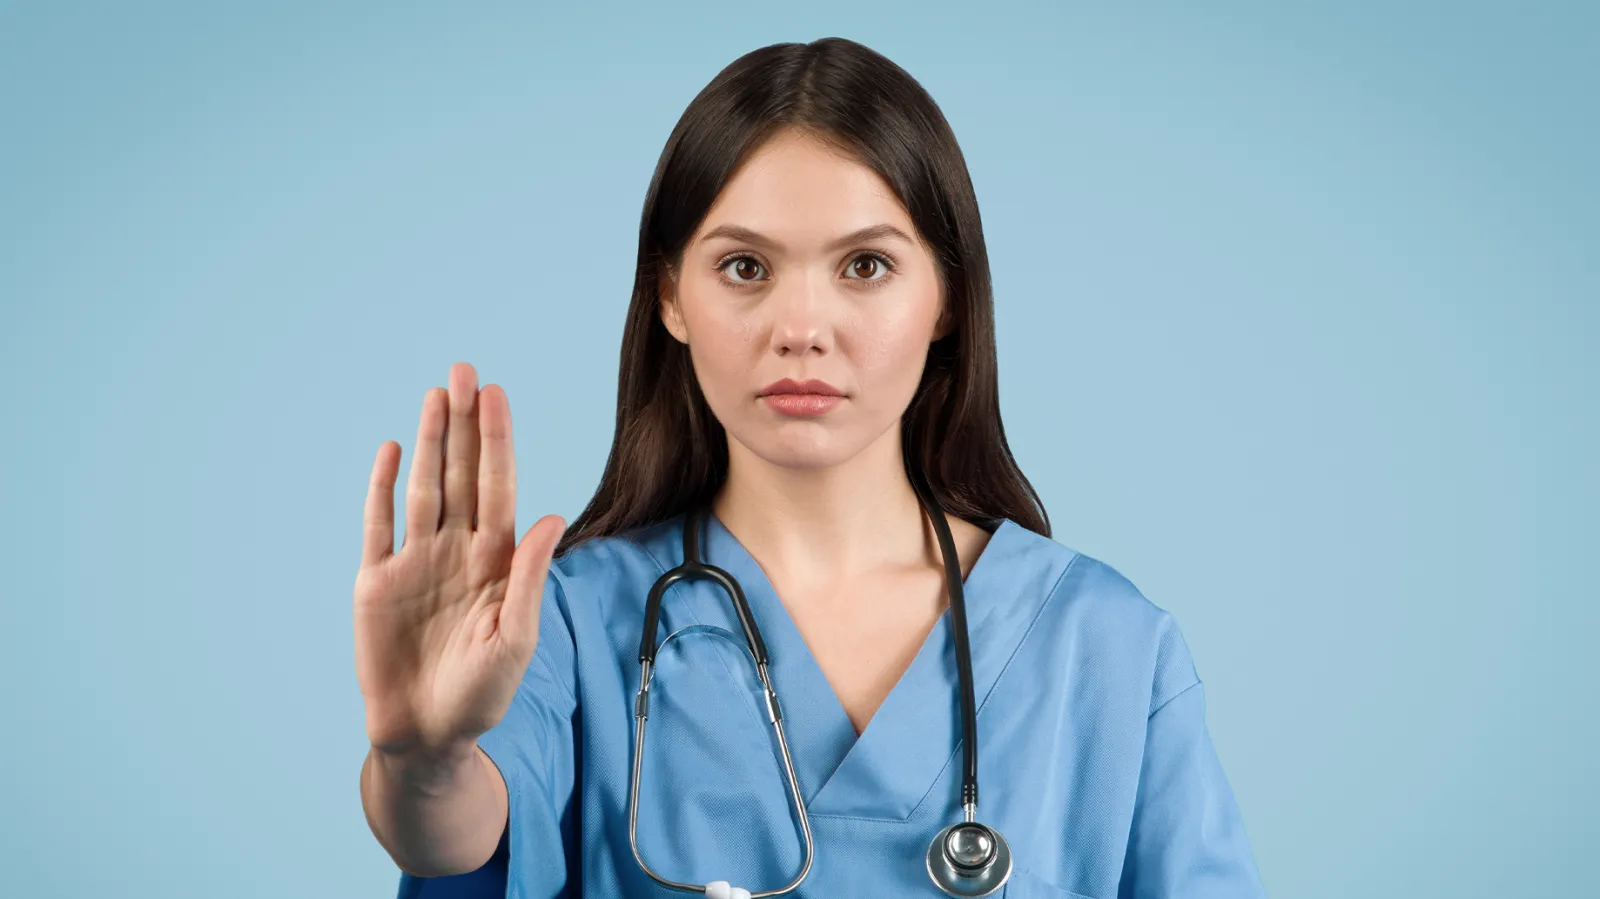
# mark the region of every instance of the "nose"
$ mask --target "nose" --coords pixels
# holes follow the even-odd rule
[[[805,277],[791,278],[787,284],[779,284],[765,299],[771,315],[771,348],[780,356],[826,353],[831,349],[832,326],[829,320],[832,298],[825,276],[812,274]]]

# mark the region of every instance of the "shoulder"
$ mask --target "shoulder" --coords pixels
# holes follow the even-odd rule
[[[1042,558],[1051,560],[1059,573],[1051,587],[1035,629],[1042,629],[1052,651],[1075,654],[1096,671],[1108,673],[1125,681],[1131,679],[1149,684],[1151,712],[1199,681],[1184,635],[1173,615],[1146,595],[1131,578],[1109,562],[1035,533],[1024,531],[1023,543]]]
[[[627,588],[637,588],[642,583],[645,589],[675,563],[682,538],[682,518],[674,518],[663,522],[631,529],[622,533],[589,539],[571,548],[551,562],[550,577],[565,598],[591,600],[613,596]]]
[[[610,622],[639,619],[650,587],[663,572],[667,547],[681,538],[681,529],[668,522],[620,534],[586,540],[551,560],[540,601],[539,638],[529,672],[561,684],[569,695],[575,695],[585,659],[604,660],[627,648],[620,633]]]

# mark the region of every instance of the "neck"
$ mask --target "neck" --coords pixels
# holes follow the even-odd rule
[[[922,563],[927,553],[925,515],[904,470],[897,427],[848,462],[830,468],[796,469],[770,464],[738,444],[730,443],[728,478],[711,505],[715,515],[761,563],[770,580],[800,591],[825,590],[888,566],[914,566]]]

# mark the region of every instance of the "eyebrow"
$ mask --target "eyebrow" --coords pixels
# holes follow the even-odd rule
[[[899,240],[908,244],[916,243],[906,233],[891,224],[883,223],[859,229],[829,243],[824,249],[829,251],[864,242],[887,239]],[[776,241],[751,229],[739,225],[728,224],[712,229],[700,238],[701,243],[718,238],[725,238],[770,248],[778,246]]]

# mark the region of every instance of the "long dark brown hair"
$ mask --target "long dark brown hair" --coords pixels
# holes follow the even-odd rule
[[[947,513],[971,521],[993,524],[1004,517],[1048,537],[1050,524],[1038,495],[1016,464],[1005,438],[999,408],[991,278],[975,193],[955,136],[933,99],[907,72],[881,54],[848,39],[829,37],[809,43],[779,43],[749,52],[722,70],[690,103],[666,142],[644,200],[635,282],[622,340],[615,433],[601,482],[585,510],[570,524],[555,550],[558,556],[582,542],[663,521],[709,501],[727,477],[727,434],[706,403],[692,368],[688,348],[669,335],[659,316],[661,278],[679,267],[686,244],[739,164],[779,129],[799,129],[851,154],[889,183],[934,256],[951,329],[931,345],[922,379],[902,419],[902,450],[908,475],[930,488]]]

